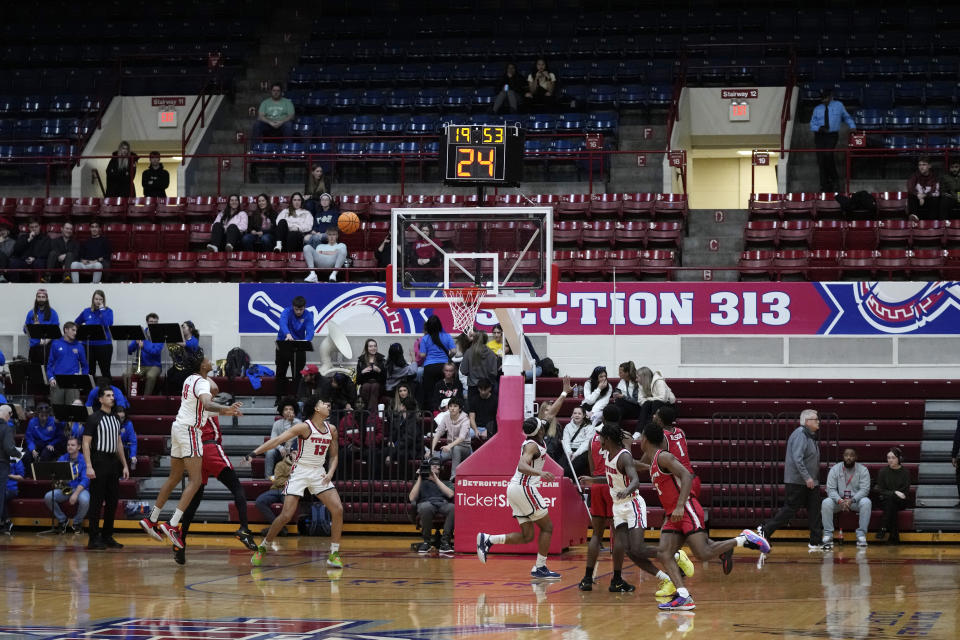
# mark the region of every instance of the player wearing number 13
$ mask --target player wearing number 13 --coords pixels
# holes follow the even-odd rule
[[[247,456],[247,460],[279,446],[295,437],[299,437],[300,441],[294,464],[284,491],[285,497],[281,513],[274,521],[250,561],[255,566],[260,566],[268,544],[273,541],[297,511],[301,497],[307,492],[314,494],[326,507],[331,515],[331,546],[327,562],[328,566],[339,568],[343,566],[339,551],[343,522],[343,508],[338,494],[332,482],[332,478],[338,464],[338,446],[337,429],[327,421],[330,411],[330,401],[326,398],[315,395],[305,402],[304,411],[311,413],[311,417],[304,422],[297,423],[283,433],[260,445]],[[329,456],[328,471],[325,465]]]

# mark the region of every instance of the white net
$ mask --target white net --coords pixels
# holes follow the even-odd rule
[[[444,296],[449,305],[453,319],[453,328],[456,333],[464,332],[473,328],[475,318],[486,292],[485,288],[469,287],[461,288],[443,289]]]

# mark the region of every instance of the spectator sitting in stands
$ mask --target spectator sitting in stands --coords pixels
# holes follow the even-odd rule
[[[121,425],[121,429],[120,433],[121,439],[131,472],[136,468],[138,447],[137,440],[137,436],[132,422],[127,415],[128,409],[129,408],[117,405],[114,409],[113,413]]]
[[[463,400],[458,397],[452,397],[448,402],[446,412],[438,415],[438,425],[434,432],[430,448],[431,452],[436,452],[439,439],[446,435],[448,442],[439,449],[439,455],[443,461],[452,460],[450,481],[455,479],[456,469],[462,460],[472,454],[472,450],[470,434],[470,422],[468,417],[463,411]]]
[[[9,266],[9,262],[16,245],[16,240],[11,237],[11,232],[14,227],[13,223],[6,218],[0,217],[0,269],[5,269]],[[0,283],[8,281],[4,274],[0,273]]]
[[[866,534],[869,526],[872,508],[872,503],[868,495],[871,487],[869,472],[866,467],[858,463],[856,451],[847,447],[843,452],[843,461],[833,466],[829,471],[826,486],[827,497],[823,499],[821,508],[823,529],[822,548],[828,551],[833,545],[834,515],[839,511],[857,511],[859,516],[858,526],[856,532],[856,546],[863,548],[867,546]]]
[[[329,420],[335,425],[339,422],[339,418],[343,413],[353,411],[357,401],[357,390],[351,378],[342,372],[336,372],[333,376],[321,378],[320,389],[320,395],[330,398],[331,410]]]
[[[321,376],[318,365],[310,364],[300,370],[300,380],[296,397],[303,400],[317,394],[321,384]]]
[[[929,157],[922,157],[918,159],[916,172],[910,176],[907,183],[908,201],[908,212],[911,220],[926,219],[937,219],[940,213],[940,193],[939,180],[931,169]]]
[[[140,351],[138,358],[139,362],[139,368],[143,371],[144,385],[141,396],[151,396],[156,388],[159,377],[162,372],[162,352],[165,345],[161,342],[156,343],[147,339],[138,341],[129,341],[128,346],[128,355]],[[159,323],[159,316],[155,313],[149,313],[146,317],[145,335],[149,336],[149,327]],[[136,364],[132,364],[124,376],[124,387],[130,390],[132,377],[136,371]]]
[[[556,97],[555,92],[557,79],[555,74],[549,70],[546,61],[542,58],[537,58],[535,69],[528,76],[527,80],[528,86],[525,96],[534,106],[545,107],[553,106],[556,102]]]
[[[46,276],[43,280],[56,282],[69,281],[68,271],[79,251],[80,246],[74,234],[74,225],[70,222],[65,222],[61,228],[61,234],[57,237],[50,237],[50,250],[46,262],[47,268],[55,272]]]
[[[410,384],[413,384],[417,375],[417,365],[413,362],[408,364],[404,357],[402,345],[399,343],[392,343],[389,348],[386,363],[386,377],[384,390],[388,394],[393,394],[398,385],[402,382]]]
[[[92,282],[96,284],[102,281],[105,270],[109,269],[110,264],[111,252],[109,240],[101,234],[101,226],[99,222],[94,221],[89,224],[90,237],[80,244],[80,248],[77,255],[78,259],[71,263],[72,280],[76,283],[80,283],[80,270],[92,270]]]
[[[326,243],[319,244],[315,247],[305,243],[303,253],[306,264],[311,270],[304,282],[316,282],[320,279],[314,269],[332,269],[328,277],[329,281],[336,282],[339,269],[344,265],[347,255],[347,245],[339,242],[339,229],[335,226],[330,226],[321,237],[326,238]]]
[[[9,472],[6,480],[4,489],[5,493],[5,498],[2,502],[3,506],[2,513],[0,513],[0,532],[8,535],[12,534],[13,524],[9,516],[9,506],[12,500],[17,498],[19,492],[18,483],[25,479],[25,471],[23,461],[21,460],[11,461],[9,467]]]
[[[359,398],[362,406],[372,413],[376,410],[380,397],[383,392],[386,380],[386,360],[382,353],[378,353],[378,345],[376,340],[370,338],[365,341],[363,352],[358,359],[356,371],[356,383],[359,387]]]
[[[470,394],[468,399],[469,413],[469,418],[471,426],[479,438],[484,440],[497,433],[497,425],[496,421],[498,405],[498,394],[494,392],[494,388],[491,382],[486,378],[482,378],[477,381],[476,392]]]
[[[134,180],[136,173],[136,167],[138,156],[132,152],[129,142],[123,140],[118,146],[117,151],[113,152],[112,157],[106,168],[106,182],[105,197],[112,198],[122,197],[126,198],[135,196]]]
[[[622,419],[637,419],[640,413],[639,394],[640,389],[637,370],[633,361],[627,361],[620,364],[618,371],[620,380],[611,398],[611,403],[618,407],[621,412]],[[638,424],[638,430],[642,430],[642,426]]]
[[[62,430],[67,438],[75,438],[81,443],[85,427],[85,421],[81,421],[79,422],[73,422],[69,424],[69,427],[66,427]],[[73,406],[85,406],[83,401],[77,397],[71,404]]]
[[[323,165],[317,164],[312,166],[308,175],[305,190],[306,208],[316,215],[318,212],[319,201],[322,195],[332,193],[330,178],[324,172]]]
[[[640,410],[638,420],[639,425],[645,425],[652,421],[654,415],[659,408],[665,405],[674,405],[677,399],[659,371],[654,372],[647,367],[641,367],[638,371]]]
[[[36,415],[29,420],[25,437],[26,450],[32,454],[32,461],[42,462],[55,460],[67,449],[62,427],[57,424],[51,413],[51,406],[46,403],[41,403],[36,408]]]
[[[433,237],[434,231],[432,224],[428,223],[424,223],[419,226],[420,231],[425,235],[417,233],[412,243],[413,254],[415,254],[417,267],[412,279],[421,281],[428,280],[432,271],[428,268],[439,266],[441,259],[441,255],[435,246],[436,242]]]
[[[499,114],[502,112],[504,103],[508,103],[510,113],[517,113],[519,108],[520,97],[527,92],[528,87],[521,76],[518,74],[516,66],[512,61],[506,64],[505,70],[498,83],[497,88],[498,92],[495,98],[493,106],[493,114]]]
[[[951,219],[953,210],[956,209],[958,202],[958,193],[960,193],[960,159],[950,159],[949,170],[940,180],[941,214],[941,219]]]
[[[593,426],[586,420],[582,407],[575,407],[572,413],[571,420],[564,428],[562,435],[562,444],[566,457],[560,462],[566,471],[570,471],[570,465],[572,464],[573,477],[579,477],[586,474],[589,469],[589,449],[594,433]]]
[[[293,464],[293,454],[286,444],[281,446],[282,456],[275,464],[271,473],[266,474],[267,479],[271,481],[271,488],[256,498],[256,507],[270,526],[276,517],[272,510],[271,505],[277,503],[282,503],[284,499],[284,490],[289,478]],[[285,527],[278,535],[285,536],[286,532]],[[260,533],[265,535],[266,529]]]
[[[273,209],[267,194],[262,193],[257,196],[255,209],[248,213],[247,232],[243,235],[241,242],[243,251],[268,250],[272,247],[273,239],[271,232],[277,216]]]
[[[297,422],[296,418],[298,410],[297,402],[291,398],[284,398],[278,408],[281,417],[274,421],[270,435],[271,439],[283,433]],[[298,440],[294,440],[265,453],[265,474],[267,478],[273,477],[275,466],[284,456],[297,449]]]
[[[465,352],[460,367],[460,372],[468,377],[467,386],[467,396],[469,397],[475,393],[478,379],[485,378],[494,384],[498,379],[499,362],[496,355],[488,346],[488,335],[482,331],[474,331],[471,347]]]
[[[886,541],[889,534],[889,542],[899,542],[899,531],[898,516],[900,511],[907,506],[910,483],[910,475],[908,470],[902,466],[903,454],[899,447],[894,447],[886,453],[888,466],[879,470],[877,483],[874,489],[883,508],[883,522],[881,528],[876,537],[878,541]]]
[[[391,240],[389,232],[382,240],[374,252],[377,260],[377,264],[379,268],[384,268],[391,263],[392,258],[391,253]]]
[[[142,190],[145,197],[166,198],[166,190],[169,186],[170,180],[169,172],[163,166],[160,161],[161,157],[159,151],[150,151],[149,158],[150,165],[143,173],[141,177]]]
[[[443,365],[443,377],[437,381],[430,396],[429,407],[439,408],[443,400],[455,397],[464,397],[464,391],[463,386],[457,374],[456,366],[452,363],[447,363]]]
[[[607,405],[612,397],[612,386],[608,383],[606,367],[602,366],[596,366],[584,384],[582,406],[586,416],[594,425],[599,424],[602,419],[603,408]]]
[[[40,222],[36,219],[31,219],[28,223],[28,231],[19,234],[9,261],[9,268],[14,269],[45,269],[50,250],[51,244],[49,237],[43,234]],[[23,282],[28,281],[30,277],[22,273],[11,276],[11,280]]]
[[[257,120],[254,124],[253,135],[254,140],[260,140],[267,137],[273,138],[280,137],[287,139],[293,137],[293,126],[292,122],[295,116],[295,109],[292,101],[287,98],[283,97],[283,88],[280,82],[275,82],[271,85],[270,96],[262,101],[259,107]]]
[[[289,206],[278,214],[276,222],[275,236],[276,242],[274,248],[275,252],[285,251],[292,252],[302,251],[304,243],[304,236],[312,230],[314,221],[312,214],[307,210],[303,208],[303,199],[301,193],[297,192],[291,195]]]
[[[304,238],[304,244],[315,247],[327,242],[326,233],[329,229],[336,228],[340,213],[338,209],[333,206],[333,200],[329,193],[324,193],[317,197],[317,201],[307,201],[307,209],[310,210],[314,217],[314,221],[312,229]]]
[[[57,462],[70,462],[73,478],[67,483],[70,489],[69,497],[59,487],[45,493],[44,502],[47,508],[57,520],[60,533],[72,532],[79,535],[82,531],[82,523],[88,511],[90,498],[89,489],[90,480],[87,476],[86,471],[87,464],[80,450],[79,440],[72,437],[67,441],[67,452],[58,458]],[[77,507],[71,528],[68,524],[68,519],[59,506],[65,501]]]
[[[100,404],[98,396],[100,388],[108,388],[113,390],[115,399],[115,407],[120,407],[128,410],[130,406],[129,402],[118,387],[112,385],[112,381],[108,378],[102,377],[97,379],[97,386],[93,388],[87,396],[85,406],[90,407],[94,413],[100,409]],[[116,414],[116,408],[113,413]]]
[[[230,252],[234,251],[234,247],[241,245],[242,238],[248,227],[248,214],[241,206],[239,195],[234,194],[229,196],[227,205],[217,216],[212,226],[210,240],[206,247],[215,253],[223,250]]]
[[[409,501],[416,506],[418,518],[420,523],[423,541],[418,548],[418,553],[423,554],[429,553],[432,543],[433,520],[437,513],[444,515],[444,521],[440,544],[438,550],[443,555],[453,555],[454,551],[451,541],[454,525],[454,490],[450,483],[443,482],[439,477],[442,461],[440,457],[432,457],[424,468],[422,468],[409,494]]]

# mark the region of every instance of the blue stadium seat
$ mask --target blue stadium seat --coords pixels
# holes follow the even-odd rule
[[[307,153],[313,155],[329,154],[334,152],[334,148],[331,142],[327,141],[309,143],[307,149]]]
[[[342,111],[354,111],[358,106],[361,93],[360,89],[341,89],[333,93],[331,97],[331,105],[334,109]]]
[[[372,141],[367,143],[365,153],[369,154],[384,155],[392,155],[396,150],[396,142],[378,141]]]
[[[919,110],[907,108],[896,108],[887,111],[884,122],[887,128],[901,129],[914,128],[919,124]]]
[[[645,104],[649,95],[649,89],[647,86],[638,84],[626,84],[620,86],[620,92],[618,98],[618,103],[621,107],[626,106],[636,107]]]
[[[49,107],[49,112],[53,114],[70,115],[79,112],[79,100],[78,96],[70,94],[61,94],[52,96]]]
[[[0,117],[14,115],[18,112],[19,100],[12,96],[4,95],[0,97]]]
[[[882,109],[886,109],[890,108],[895,104],[893,96],[893,87],[888,83],[871,83],[863,86],[862,97],[862,103],[866,108]]]
[[[438,131],[438,117],[435,115],[424,114],[411,116],[407,129],[407,133],[411,135],[435,135]]]
[[[860,129],[868,130],[879,129],[883,127],[884,123],[884,113],[882,109],[869,108],[859,110],[852,114],[855,121]]]
[[[418,91],[414,100],[414,108],[421,110],[438,110],[442,104],[444,97],[444,91],[438,88],[425,88]]]
[[[527,125],[529,131],[537,133],[553,133],[557,127],[557,119],[555,115],[551,114],[530,114],[528,118]]]
[[[929,105],[949,105],[956,102],[958,93],[958,85],[956,80],[952,81],[933,80],[924,85],[925,102]]]
[[[861,83],[844,81],[837,81],[833,87],[834,97],[846,105],[855,104],[861,104]]]
[[[343,155],[360,155],[364,153],[365,147],[365,143],[359,142],[354,142],[342,142],[337,145],[337,153]]]
[[[616,105],[619,94],[619,88],[613,85],[594,85],[590,87],[590,94],[588,100],[591,106],[597,106],[612,107]]]
[[[302,137],[312,137],[315,133],[317,125],[316,117],[308,116],[298,116],[293,123],[293,131],[295,136]]]
[[[285,142],[281,144],[280,153],[286,156],[305,156],[307,151],[307,145],[303,142]]]
[[[361,109],[375,110],[379,110],[384,107],[389,90],[380,88],[378,89],[368,89],[363,91],[359,98],[359,105]]]
[[[469,109],[475,91],[474,89],[459,87],[451,87],[446,92],[442,101],[442,106],[444,111],[459,110],[464,110]]]
[[[356,116],[351,119],[349,131],[350,135],[367,135],[376,133],[379,122],[379,116],[371,114],[365,114]]]
[[[666,107],[671,104],[673,97],[673,89],[669,85],[663,86],[654,85],[649,88],[649,94],[647,104],[654,106]]]
[[[385,115],[380,118],[377,128],[377,133],[381,135],[396,135],[404,133],[410,118],[404,115]]]
[[[590,90],[588,86],[584,85],[567,85],[562,88],[562,93],[576,106],[585,105],[589,99],[590,95]]]
[[[583,114],[577,113],[564,113],[559,116],[556,125],[557,133],[567,133],[578,132],[584,129],[585,126]]]
[[[591,81],[596,81],[608,83],[613,82],[619,78],[618,74],[621,67],[621,60],[598,60],[593,63],[590,75]]]
[[[25,115],[39,115],[44,113],[47,111],[48,101],[46,97],[37,95],[29,95],[23,97],[20,102],[20,112]]]
[[[927,128],[945,128],[950,126],[950,117],[951,113],[949,109],[932,107],[924,110],[918,118],[920,126]]]
[[[479,87],[471,96],[471,107],[475,109],[487,109],[492,107],[495,98],[492,91],[484,87]]]
[[[924,83],[921,81],[914,81],[903,81],[896,84],[894,92],[895,94],[895,102],[898,104],[922,104],[924,101]]]
[[[616,111],[600,111],[590,113],[588,119],[586,129],[588,132],[615,133],[618,126],[618,115]]]
[[[350,120],[349,116],[339,115],[328,115],[321,118],[322,135],[329,137],[336,137],[349,135],[350,127]]]
[[[386,98],[385,105],[387,109],[398,110],[411,110],[417,93],[408,89],[394,89]]]
[[[0,119],[0,139],[12,139],[14,136],[16,120],[10,119]]]
[[[419,154],[421,147],[420,143],[415,141],[406,141],[397,143],[395,149],[396,153],[411,155]]]

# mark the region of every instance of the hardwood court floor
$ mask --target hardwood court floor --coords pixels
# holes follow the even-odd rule
[[[472,554],[447,559],[408,552],[411,537],[346,537],[342,547],[346,568],[331,571],[325,566],[327,538],[279,538],[278,550],[268,554],[261,569],[251,569],[248,552],[228,537],[191,536],[186,567],[174,564],[169,547],[154,543],[139,533],[117,537],[127,547],[121,551],[86,552],[84,536],[47,537],[16,531],[13,537],[0,536],[0,638],[249,638],[317,639],[322,638],[554,638],[568,640],[596,640],[622,636],[650,638],[892,638],[896,637],[957,638],[960,606],[960,546],[942,545],[885,547],[878,544],[859,552],[851,545],[839,546],[833,553],[808,553],[805,545],[789,542],[778,543],[760,568],[756,552],[738,549],[733,574],[724,577],[717,562],[696,562],[696,574],[688,584],[698,606],[693,613],[660,613],[652,595],[657,583],[630,567],[624,577],[638,587],[635,593],[609,594],[610,557],[602,555],[600,587],[586,594],[576,588],[584,569],[584,546],[550,559],[549,566],[563,575],[560,582],[530,584],[531,557],[492,556],[485,566]]]

